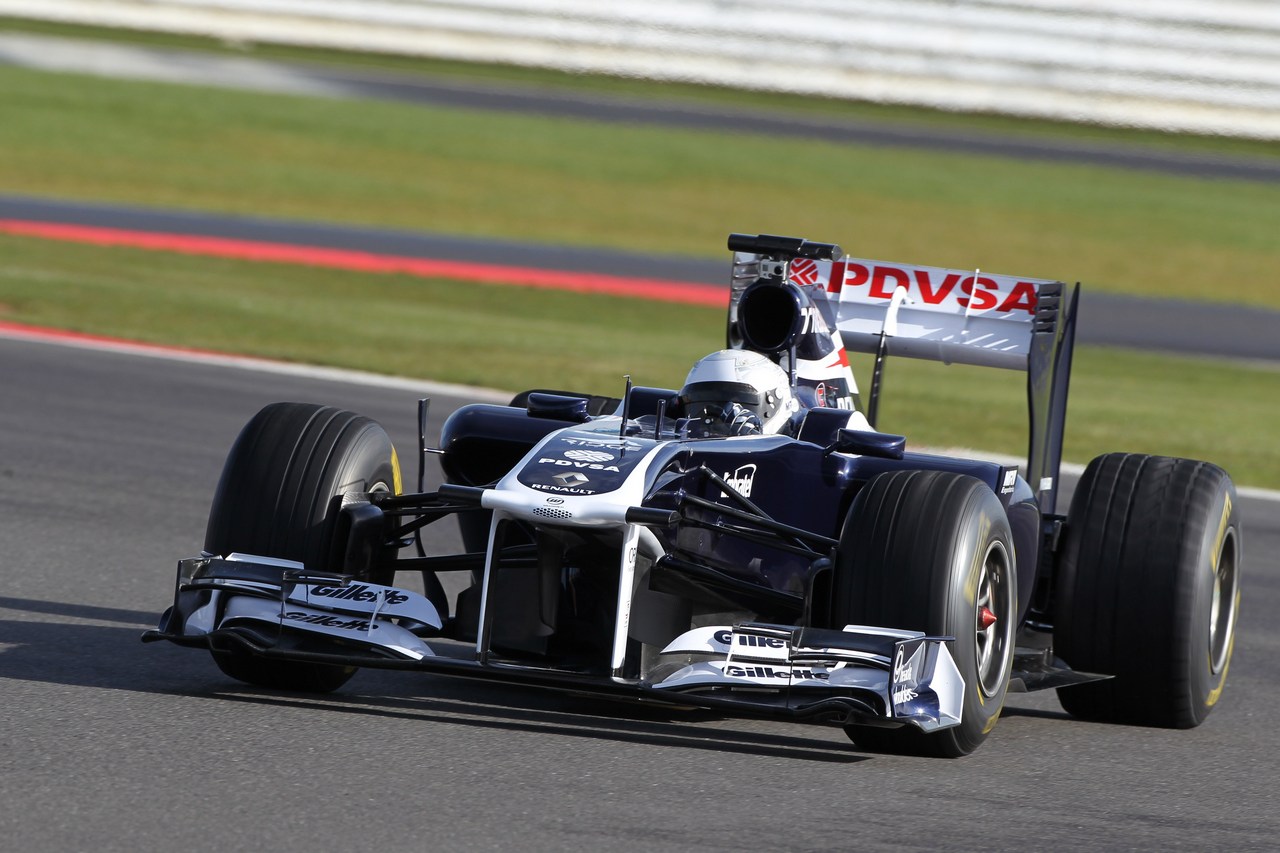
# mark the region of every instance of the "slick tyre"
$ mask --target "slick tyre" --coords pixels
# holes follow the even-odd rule
[[[1070,507],[1055,588],[1055,652],[1075,670],[1114,675],[1113,679],[1060,688],[1057,693],[1065,711],[1086,720],[1189,729],[1203,722],[1222,694],[1228,670],[1240,600],[1241,536],[1235,489],[1226,472],[1208,462],[1120,453],[1097,457],[1085,470]]]
[[[846,727],[847,734],[861,749],[956,758],[970,753],[980,745],[999,719],[1009,682],[1017,617],[1017,594],[1012,535],[1005,511],[991,488],[975,478],[949,472],[901,471],[877,475],[862,489],[851,506],[842,531],[832,583],[832,621],[835,627],[858,624],[922,631],[930,635],[955,636],[949,648],[965,683],[961,724],[926,735],[914,728]]]
[[[330,567],[336,512],[343,494],[350,492],[400,491],[399,463],[389,437],[380,425],[365,417],[328,407],[296,403],[275,403],[263,408],[243,429],[229,453],[214,497],[206,533],[204,551],[223,556],[234,552],[296,560],[315,570]],[[213,657],[220,669],[232,678],[262,687],[325,693],[337,689],[355,673],[356,667],[266,659],[241,650],[214,650]]]

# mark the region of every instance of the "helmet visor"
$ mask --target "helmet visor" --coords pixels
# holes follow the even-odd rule
[[[757,414],[760,413],[762,401],[760,392],[749,384],[725,381],[696,383],[686,386],[680,395],[685,409],[685,417],[718,417],[728,403],[737,403]]]

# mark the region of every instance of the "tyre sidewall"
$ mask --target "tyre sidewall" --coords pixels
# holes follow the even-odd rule
[[[1004,645],[1004,660],[1001,665],[1002,673],[997,686],[988,694],[984,689],[978,676],[975,616],[979,579],[990,548],[999,546],[1004,549],[1007,561],[1003,571],[1011,573],[1005,582],[1016,584],[1012,550],[1012,535],[999,502],[991,492],[983,487],[991,502],[985,502],[983,492],[975,490],[970,499],[970,507],[965,515],[976,523],[959,525],[947,585],[960,593],[946,596],[946,613],[940,618],[931,615],[929,633],[956,637],[950,645],[952,655],[965,681],[962,723],[938,734],[946,754],[962,755],[970,753],[982,743],[995,726],[1003,709],[1010,677],[1013,646],[1012,630],[1017,611],[1016,594],[1012,596],[1012,612],[998,615],[998,624],[1009,627],[1010,633]]]
[[[1216,670],[1210,626],[1216,577],[1221,559],[1239,560],[1239,527],[1234,490],[1222,482],[1209,512],[1204,516],[1206,523],[1198,542],[1188,542],[1187,564],[1179,574],[1180,580],[1190,587],[1177,597],[1180,608],[1175,623],[1189,626],[1186,636],[1174,638],[1181,647],[1173,650],[1173,660],[1187,659],[1185,706],[1182,718],[1174,722],[1182,727],[1200,725],[1219,700],[1224,688],[1234,643],[1234,629],[1225,639],[1226,649]],[[1236,583],[1233,590],[1234,602],[1220,601],[1220,618],[1239,615],[1240,586]]]

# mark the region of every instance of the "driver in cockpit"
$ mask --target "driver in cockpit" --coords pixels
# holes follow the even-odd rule
[[[690,371],[680,392],[680,400],[686,417],[699,426],[703,434],[721,436],[795,434],[806,409],[820,406],[816,396],[808,387],[792,388],[787,372],[763,354],[748,350],[728,349],[713,353],[699,360]],[[863,413],[851,411],[848,428],[866,430],[870,428]]]

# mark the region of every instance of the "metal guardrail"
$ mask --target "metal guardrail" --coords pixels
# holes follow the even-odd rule
[[[228,40],[267,41],[545,67],[936,107],[1264,138],[1280,138],[1280,4],[1265,0],[1035,0],[786,0],[648,0],[642,3],[579,0],[0,0],[0,15],[211,35]]]

